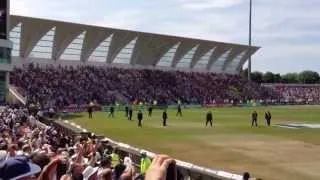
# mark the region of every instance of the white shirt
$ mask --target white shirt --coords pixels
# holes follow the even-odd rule
[[[132,161],[130,157],[126,156],[124,159],[124,164],[127,168],[127,169],[132,167]]]

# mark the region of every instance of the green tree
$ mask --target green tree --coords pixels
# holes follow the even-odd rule
[[[274,79],[274,83],[281,83],[282,82],[282,78],[280,74],[274,74],[274,78],[272,79]]]
[[[282,82],[285,83],[299,83],[299,75],[296,73],[288,73],[283,75],[282,76]]]
[[[252,81],[253,81],[257,83],[262,83],[263,73],[258,71],[253,72],[251,73],[251,77]]]
[[[300,73],[299,76],[299,81],[300,83],[311,84],[318,83],[320,79],[319,74],[317,72],[311,71],[304,71]]]
[[[274,83],[274,74],[271,72],[267,72],[263,75],[263,79],[262,79],[264,83]]]

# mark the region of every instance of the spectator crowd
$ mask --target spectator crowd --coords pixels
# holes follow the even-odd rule
[[[151,160],[143,152],[141,160],[140,169],[136,168],[132,161],[132,156],[127,154],[119,154],[117,147],[112,147],[107,141],[99,140],[94,136],[83,136],[71,137],[65,134],[60,130],[55,128],[51,125],[45,125],[38,121],[37,115],[30,114],[27,109],[6,107],[0,110],[0,180],[31,180],[33,179],[44,180],[123,180],[144,179],[148,180],[159,179],[164,179],[166,168],[171,161],[167,156],[157,156],[154,161],[158,161],[151,164]],[[156,164],[161,162],[165,164]]]
[[[10,77],[10,83],[22,91],[27,98],[29,102],[39,102],[43,106],[66,106],[72,104],[87,104],[90,100],[95,100],[100,104],[112,104],[116,102],[152,102],[155,100],[160,104],[170,104],[178,102],[201,104],[211,102],[222,102],[227,100],[263,99],[274,95],[270,89],[264,88],[257,84],[249,82],[240,76],[234,75],[207,73],[168,71],[141,69],[125,69],[109,67],[77,66],[79,67],[64,67],[60,66],[56,67],[49,65],[45,67],[39,67],[30,63],[22,68],[15,68]]]
[[[270,88],[279,93],[281,97],[280,100],[281,101],[285,103],[312,104],[319,104],[320,102],[320,85],[315,84],[315,85],[310,84],[306,85],[294,84],[268,84],[264,86],[266,86]]]

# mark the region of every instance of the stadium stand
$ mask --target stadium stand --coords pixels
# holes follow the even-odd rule
[[[281,98],[280,97],[280,101],[283,105],[283,103],[290,104],[320,104],[320,85],[318,84],[263,84],[262,86],[267,87],[265,88],[270,88],[279,93]]]
[[[236,101],[250,99],[263,99],[272,97],[272,93],[266,88],[254,83],[250,83],[242,77],[235,75],[208,73],[187,72],[140,69],[128,69],[85,66],[71,67],[53,66],[41,67],[31,64],[22,68],[15,68],[11,75],[10,83],[22,91],[22,94],[26,94],[28,101],[34,103],[39,103],[44,107],[67,106],[73,104],[81,105],[86,104],[91,100],[95,100],[102,105],[113,104],[117,101],[122,103],[143,102],[151,103],[154,99],[160,104],[175,104],[179,101],[189,104],[207,104],[213,101],[217,103],[231,100]]]

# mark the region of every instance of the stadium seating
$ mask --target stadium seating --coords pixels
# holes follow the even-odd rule
[[[49,66],[41,68],[31,64],[21,68],[15,68],[10,77],[10,83],[22,91],[26,95],[29,102],[39,102],[44,106],[49,106],[60,105],[64,106],[72,104],[86,104],[91,100],[95,100],[100,104],[108,104],[117,102],[151,102],[156,99],[159,104],[172,104],[180,100],[186,103],[203,104],[203,103],[220,102],[235,100],[256,99],[263,99],[274,95],[270,90],[254,83],[250,83],[245,79],[236,75],[188,72],[132,69],[125,69],[106,67],[78,66],[79,67],[60,67]]]
[[[277,92],[281,95],[281,99],[279,100],[283,103],[300,104],[320,104],[320,85],[314,84],[315,85],[309,84],[303,84],[305,85],[297,84],[266,84],[265,87],[270,88]]]

